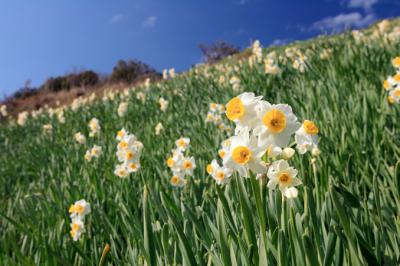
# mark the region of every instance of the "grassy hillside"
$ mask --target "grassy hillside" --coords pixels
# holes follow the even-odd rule
[[[334,36],[326,36],[289,46],[299,48],[292,56],[286,46],[264,50],[261,61],[233,58],[213,66],[201,66],[158,84],[128,89],[118,94],[108,92],[103,99],[82,99],[74,104],[57,110],[49,109],[39,114],[0,126],[0,260],[3,265],[99,265],[106,244],[102,263],[112,265],[381,265],[400,265],[400,182],[399,177],[400,147],[399,105],[388,105],[388,93],[382,87],[383,80],[395,73],[391,60],[400,54],[400,43],[393,32],[398,30],[399,21],[392,21],[389,25],[368,29],[361,40],[350,33]],[[272,190],[266,186],[267,179],[256,180],[254,175],[247,179],[235,173],[227,184],[220,187],[206,171],[206,167],[218,154],[221,143],[229,133],[205,121],[210,102],[225,104],[243,92],[253,92],[273,104],[288,103],[300,122],[309,119],[318,124],[320,156],[314,157],[308,151],[304,156],[297,153],[288,162],[296,169],[303,184],[298,187],[298,198],[288,199],[278,189]],[[113,173],[118,162],[116,133],[122,128],[133,133],[144,145],[140,159],[141,169],[122,179]],[[186,177],[183,187],[174,187],[170,182],[172,174],[166,163],[179,137],[190,137],[190,147],[186,152],[194,157],[196,166],[192,177]],[[69,206],[80,199],[85,199],[92,209],[84,219],[85,231],[77,242],[70,235]],[[281,68],[278,74],[266,74],[264,60],[271,51],[277,52],[274,61]],[[100,121],[100,134],[89,138],[88,122],[95,117]],[[84,153],[97,144],[102,148],[102,155],[87,162]],[[294,68],[291,60],[304,58],[304,71]],[[85,144],[77,143],[73,135],[80,131],[88,138]],[[117,115],[120,102],[128,102],[128,109],[124,116]],[[166,110],[161,112],[159,101],[161,97],[169,101]],[[233,129],[235,125],[224,116],[223,120],[227,128]],[[241,81],[234,88],[230,82],[232,76]],[[160,122],[164,128],[156,136],[155,127]],[[290,143],[295,149],[293,137]]]

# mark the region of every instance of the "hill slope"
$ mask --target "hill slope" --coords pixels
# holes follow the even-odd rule
[[[269,54],[268,58],[281,69],[277,74],[265,74],[265,50],[260,63],[255,59],[229,59],[214,66],[202,66],[158,84],[130,89],[118,94],[109,92],[103,100],[89,99],[75,101],[72,107],[49,111],[30,117],[0,128],[0,244],[0,259],[4,264],[67,265],[93,265],[99,262],[106,244],[110,244],[110,252],[104,258],[113,265],[133,264],[182,265],[288,265],[332,265],[399,264],[400,255],[399,190],[400,133],[398,105],[387,104],[387,92],[381,88],[383,80],[395,71],[390,61],[400,53],[400,43],[392,33],[399,21],[392,21],[389,26],[369,29],[365,36],[346,34],[319,38],[291,46],[297,49],[276,48],[276,55]],[[297,153],[289,162],[296,169],[303,184],[298,187],[298,198],[286,199],[278,189],[272,190],[265,185],[267,180],[241,177],[235,173],[229,183],[220,187],[206,172],[206,165],[217,157],[221,141],[227,138],[227,132],[205,121],[210,102],[225,103],[242,92],[253,92],[271,103],[289,103],[300,122],[306,119],[315,121],[319,128],[319,157],[312,157],[309,152],[302,156]],[[141,169],[124,179],[115,175],[117,143],[115,136],[122,127],[133,133],[145,146],[140,158]],[[194,157],[196,166],[192,177],[187,177],[183,188],[170,185],[171,172],[166,163],[177,138],[190,137],[190,147],[186,152]],[[76,243],[70,236],[70,220],[68,207],[81,198],[90,203],[91,211],[84,219],[85,231]],[[100,134],[89,138],[88,122],[95,117],[100,121]],[[100,156],[87,161],[83,156],[94,144],[103,148]],[[86,144],[78,144],[73,137],[76,132],[82,132],[87,138]],[[128,102],[127,112],[122,117],[117,114],[121,102]],[[160,97],[169,101],[166,110],[160,111]],[[154,132],[158,122],[164,126],[159,135]],[[225,129],[235,125],[224,117]]]

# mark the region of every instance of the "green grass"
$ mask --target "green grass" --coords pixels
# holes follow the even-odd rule
[[[390,60],[400,54],[400,44],[375,41],[369,44],[356,44],[349,33],[340,36],[324,37],[297,44],[302,50],[311,49],[315,53],[309,56],[308,69],[302,74],[282,63],[282,73],[276,76],[264,74],[262,64],[250,69],[245,60],[241,67],[235,59],[223,61],[228,65],[240,67],[232,74],[210,67],[207,74],[190,72],[150,88],[145,104],[138,100],[134,91],[128,96],[120,95],[113,101],[104,102],[100,100],[75,112],[69,109],[65,110],[66,124],[61,124],[47,115],[28,120],[26,126],[6,125],[0,126],[0,258],[2,265],[94,265],[99,263],[105,245],[109,244],[111,249],[104,259],[106,265],[245,265],[400,265],[400,147],[400,105],[389,106],[386,100],[387,94],[382,88],[382,80],[395,73]],[[273,191],[253,178],[245,179],[235,175],[228,185],[219,188],[204,169],[217,154],[220,143],[226,136],[214,126],[203,122],[210,102],[226,103],[240,92],[233,92],[229,85],[221,85],[216,81],[223,73],[228,78],[235,74],[241,81],[241,91],[251,91],[272,103],[288,103],[300,120],[309,119],[315,120],[320,129],[320,154],[313,168],[310,155],[293,157],[291,163],[298,171],[303,182],[297,199],[283,200],[279,190]],[[140,171],[125,180],[114,175],[116,144],[115,133],[123,127],[135,134],[144,145]],[[183,188],[174,188],[169,183],[171,173],[165,163],[176,140],[182,136],[191,138],[190,154],[195,157],[197,166],[194,175]],[[80,241],[74,242],[69,235],[70,223],[68,206],[83,197],[91,204],[92,212],[85,218],[86,232]],[[100,137],[90,138],[85,146],[76,144],[72,135],[78,131],[88,136],[87,124],[93,116],[100,120],[102,128]],[[82,156],[94,143],[103,147],[103,156],[87,163]],[[125,118],[118,117],[117,110],[120,99],[129,101],[129,108]],[[327,60],[320,60],[318,54],[324,48],[333,48],[333,55]],[[159,112],[158,97],[163,97],[169,101],[167,112]],[[42,124],[53,124],[53,135],[42,134]],[[155,135],[154,128],[159,121],[165,128],[159,136]],[[178,89],[182,96],[173,94]]]

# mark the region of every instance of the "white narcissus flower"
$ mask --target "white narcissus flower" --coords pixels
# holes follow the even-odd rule
[[[119,142],[120,141],[126,136],[127,132],[125,129],[126,128],[123,128],[117,132],[116,138]]]
[[[100,146],[96,145],[94,145],[91,150],[90,152],[92,157],[98,158],[102,153],[102,148]]]
[[[315,123],[309,120],[305,120],[300,128],[296,131],[295,135],[296,147],[300,154],[304,154],[308,151],[312,151],[314,148],[318,146],[318,134],[319,130]]]
[[[396,67],[394,68],[399,69],[400,67],[400,56],[396,57],[392,60],[392,63],[393,67]]]
[[[238,91],[240,87],[240,79],[238,77],[234,76],[232,77],[231,77],[229,81],[232,86],[232,88],[234,91]]]
[[[57,113],[57,117],[58,121],[62,124],[66,123],[65,122],[64,112],[62,110]]]
[[[18,125],[23,126],[25,125],[28,118],[29,114],[27,111],[24,111],[18,114],[17,123]]]
[[[295,150],[293,148],[287,147],[283,149],[282,153],[282,157],[284,160],[288,160],[293,157],[294,153],[295,155]]]
[[[170,180],[171,185],[178,187],[183,187],[185,183],[184,177],[182,175],[175,173],[174,173]]]
[[[249,175],[249,170],[255,174],[262,173],[266,171],[265,166],[261,162],[261,157],[265,154],[266,148],[265,146],[258,146],[256,137],[250,135],[248,128],[244,128],[239,134],[231,138],[231,143],[230,148],[228,154],[224,156],[223,165],[228,168],[232,169],[238,172],[241,176],[248,177]]]
[[[231,176],[233,171],[231,169],[219,165],[216,160],[213,160],[207,167],[207,171],[212,177],[216,182],[219,185],[224,184],[229,182]]]
[[[193,174],[193,170],[194,170],[196,166],[195,162],[194,157],[184,157],[181,164],[181,170],[183,171],[184,175],[192,176]]]
[[[120,165],[116,165],[116,167],[114,171],[114,174],[119,177],[124,178],[129,176],[129,172],[125,164],[118,164]]]
[[[84,224],[82,220],[78,219],[72,219],[71,226],[70,234],[74,241],[78,241],[83,233],[85,232]]]
[[[101,129],[99,120],[96,118],[94,118],[90,120],[89,125],[90,132],[89,136],[91,137],[95,137],[94,136],[99,134]]]
[[[128,109],[128,103],[126,102],[121,102],[118,107],[118,115],[119,117],[123,117],[126,113]]]
[[[156,135],[160,135],[161,130],[163,130],[163,127],[162,123],[159,122],[156,126],[155,129],[155,133]]]
[[[245,92],[234,98],[229,101],[226,106],[226,115],[228,119],[234,122],[239,126],[244,127],[246,126],[252,129],[257,121],[256,108],[259,102],[262,98],[262,96],[257,97],[252,93]]]
[[[7,110],[7,106],[5,105],[1,105],[0,108],[0,112],[3,117],[6,117],[8,114]]]
[[[52,126],[51,124],[46,124],[44,125],[43,126],[43,133],[46,134],[51,134],[52,132],[53,127]]]
[[[146,96],[145,93],[141,92],[138,92],[136,95],[136,99],[140,100],[143,104],[146,100]]]
[[[173,68],[169,69],[168,73],[171,78],[174,78],[175,76],[175,70],[176,69]]]
[[[271,189],[275,189],[277,185],[281,191],[284,196],[288,198],[292,198],[297,197],[297,189],[294,187],[302,184],[302,181],[296,177],[298,172],[294,168],[289,166],[288,162],[285,160],[278,160],[273,163],[268,170],[267,175],[269,179],[267,186]]]
[[[78,132],[74,134],[74,138],[79,144],[83,144],[86,143],[86,139],[85,135],[84,135],[80,132]]]
[[[73,218],[78,218],[82,220],[83,220],[86,215],[91,211],[90,205],[86,200],[82,199],[80,200],[75,202],[74,204],[70,206],[69,210],[70,216],[73,220]]]
[[[164,112],[165,112],[168,107],[168,101],[161,97],[159,100],[160,110]]]
[[[177,149],[181,151],[185,151],[189,146],[190,142],[190,138],[186,138],[182,137],[180,138],[175,142]]]
[[[398,87],[396,88],[391,91],[390,92],[388,98],[389,103],[391,104],[395,103],[399,103],[400,101],[400,86],[396,86]]]
[[[293,114],[292,109],[289,105],[283,104],[272,105],[265,101],[260,101],[259,105],[257,109],[257,115],[259,123],[255,130],[255,134],[259,135],[259,144],[262,146],[266,145],[267,146],[271,145],[280,147],[282,148],[287,146],[293,133],[299,128],[300,124],[297,120],[297,117]]]

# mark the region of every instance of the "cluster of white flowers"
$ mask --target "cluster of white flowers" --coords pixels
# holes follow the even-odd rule
[[[221,104],[214,103],[210,103],[209,106],[209,110],[206,117],[205,122],[208,123],[212,123],[217,126],[220,130],[225,131],[229,134],[232,130],[230,126],[225,124],[223,121],[223,115],[225,111],[225,106]]]
[[[4,117],[6,117],[8,114],[7,110],[7,106],[5,105],[1,105],[0,108],[0,114]]]
[[[92,159],[93,158],[99,158],[102,153],[102,148],[100,146],[96,145],[94,145],[91,149],[87,150],[84,156],[85,160],[89,161],[89,163]]]
[[[76,141],[77,142],[80,144],[84,144],[86,143],[86,139],[85,135],[80,132],[78,132],[74,134],[74,138]]]
[[[89,136],[92,137],[93,137],[100,134],[101,127],[100,124],[99,120],[96,118],[92,118],[89,123],[88,125],[90,130]]]
[[[175,70],[176,69],[172,68],[168,70],[166,69],[165,69],[162,71],[163,79],[168,79],[168,77],[173,78],[175,77]]]
[[[70,234],[74,241],[78,241],[83,233],[85,232],[84,220],[86,215],[91,212],[90,205],[90,204],[83,199],[78,201],[77,201],[73,204],[70,206],[69,210],[71,221],[70,227],[71,226]]]
[[[23,126],[25,125],[28,118],[29,114],[27,111],[24,111],[18,114],[17,123],[18,125]]]
[[[229,81],[229,82],[231,85],[233,90],[235,91],[239,91],[240,87],[240,79],[236,76],[232,76]]]
[[[264,60],[264,72],[267,74],[276,74],[280,72],[280,69],[277,63],[276,53],[274,52],[272,52],[268,54]]]
[[[172,156],[167,159],[167,165],[171,170],[173,174],[169,182],[174,186],[178,186],[179,187],[184,186],[185,182],[185,176],[193,176],[193,172],[196,167],[195,161],[194,157],[187,156],[187,151],[189,147],[190,143],[190,139],[182,137],[175,142],[177,148],[172,150]],[[186,150],[186,155],[184,154]]]
[[[319,55],[319,56],[321,60],[325,60],[329,58],[333,52],[333,49],[329,48],[325,48],[327,49],[323,49]]]
[[[223,167],[219,165],[216,160],[207,166],[207,172],[215,179],[218,184],[222,184],[227,182],[232,173],[236,172],[243,177],[249,177],[251,173],[260,177],[267,175],[269,179],[268,187],[273,189],[278,185],[284,196],[289,198],[297,196],[297,189],[294,187],[301,184],[301,180],[297,178],[297,171],[286,162],[294,155],[295,151],[288,146],[291,139],[294,134],[297,144],[298,151],[302,154],[317,147],[317,137],[318,129],[314,123],[307,120],[302,124],[299,123],[290,106],[285,104],[272,104],[262,99],[262,95],[257,97],[252,93],[244,93],[228,101],[226,108],[226,116],[236,124],[235,135],[222,142],[222,147],[218,153],[222,160]]]
[[[141,101],[143,103],[147,102],[146,101],[146,94],[144,92],[140,91],[141,92],[137,92],[136,95],[136,99]]]
[[[159,122],[155,127],[155,135],[160,135],[162,129],[163,131],[164,127],[163,127],[162,123]]]
[[[392,62],[393,67],[396,69],[396,73],[394,76],[390,76],[383,82],[383,86],[385,90],[389,93],[388,100],[389,103],[392,104],[396,103],[400,103],[400,56],[393,59]]]
[[[166,100],[162,97],[159,99],[160,110],[164,112],[165,112],[168,107],[168,101]]]
[[[45,134],[51,134],[52,132],[53,127],[52,126],[51,124],[46,124],[42,126],[43,132]]]
[[[140,159],[143,148],[142,142],[138,141],[135,135],[131,134],[123,128],[117,133],[116,139],[120,142],[117,145],[117,150],[116,154],[120,164],[116,165],[114,172],[114,174],[120,177],[124,178],[129,176],[129,174],[136,172],[140,169]]]
[[[257,62],[261,62],[262,58],[263,57],[261,44],[259,40],[257,40],[253,42],[252,47],[252,55],[255,59]]]
[[[118,111],[117,109],[118,115],[119,117],[123,117],[126,113],[128,109],[128,103],[126,102],[121,102],[118,107]]]

